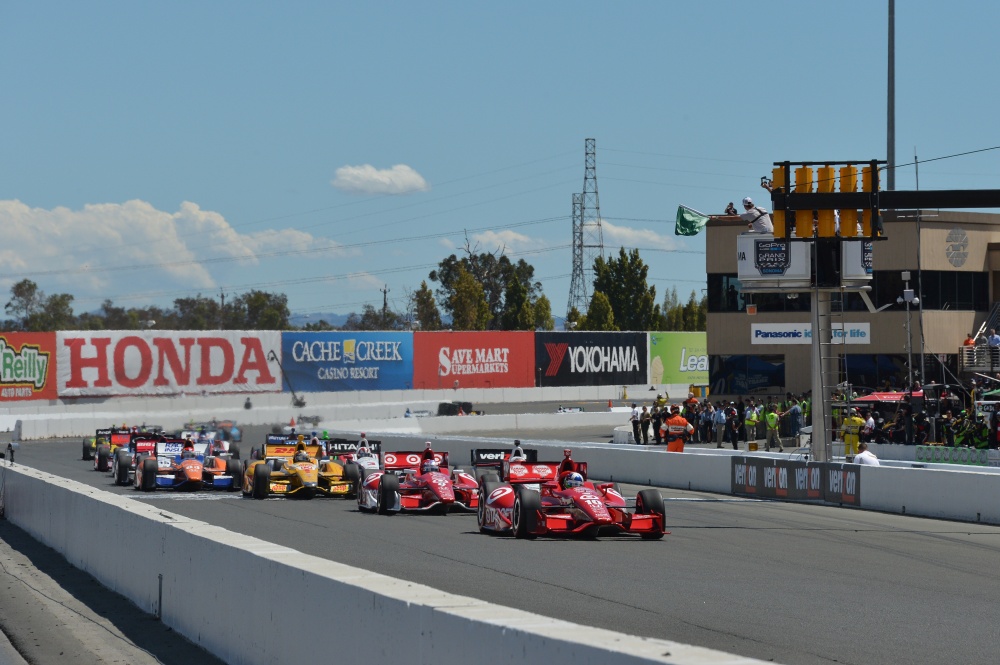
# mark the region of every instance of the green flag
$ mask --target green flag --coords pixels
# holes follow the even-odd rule
[[[697,211],[682,205],[678,207],[676,216],[675,235],[693,236],[698,234],[708,222],[709,217]]]

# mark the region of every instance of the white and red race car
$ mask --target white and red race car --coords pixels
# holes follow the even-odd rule
[[[490,473],[484,474],[480,482],[480,501],[477,515],[480,531],[484,533],[512,534],[518,538],[534,538],[540,535],[581,535],[594,538],[599,534],[638,533],[645,539],[663,538],[665,513],[663,499],[658,491],[650,489],[638,491],[634,512],[628,509],[627,502],[615,483],[595,483],[587,479],[587,463],[572,460],[571,451],[567,449],[561,462],[504,461],[500,478]]]
[[[449,469],[448,452],[435,452],[429,446],[423,451],[400,451],[383,453],[383,467],[378,470],[363,469],[357,498],[359,510],[387,514],[399,512],[426,512],[431,511],[445,514],[453,509],[475,511],[479,504],[479,488],[473,476],[459,469]]]

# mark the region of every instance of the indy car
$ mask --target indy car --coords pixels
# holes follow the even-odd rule
[[[512,453],[511,449],[481,449],[471,450],[471,465],[474,470],[474,474],[477,479],[481,479],[484,474],[492,472],[496,476],[492,479],[498,482],[504,463],[510,459]],[[521,449],[517,440],[516,445],[527,461],[533,463],[537,461],[537,450],[529,448]]]
[[[448,452],[435,452],[428,447],[423,451],[402,451],[383,453],[383,466],[381,470],[366,471],[360,483],[357,498],[359,510],[384,514],[393,514],[397,512],[425,512],[430,511],[446,514],[452,509],[473,511],[479,507],[479,488],[473,476],[457,468],[450,469]]]
[[[107,445],[113,428],[109,427],[96,429],[95,436],[84,438],[82,442],[82,459],[86,461],[91,461],[95,459],[98,447],[102,445]]]
[[[127,442],[116,447],[110,468],[111,474],[116,485],[128,485],[134,472],[140,467],[142,458],[155,457],[157,443],[162,437],[157,435],[134,432],[129,432]],[[99,456],[101,452],[99,448],[98,452]],[[113,431],[112,437],[116,436]]]
[[[639,533],[643,539],[661,539],[664,535],[665,508],[659,491],[648,489],[637,492],[635,512],[630,512],[618,486],[613,483],[595,483],[587,478],[587,463],[573,461],[570,450],[566,448],[562,462],[504,461],[499,479],[485,473],[480,482],[480,501],[477,516],[480,531],[484,533],[511,534],[518,538],[532,539],[540,535],[580,535],[592,538],[602,534]]]
[[[97,430],[98,433],[106,433],[105,443],[96,443],[96,448],[93,456],[94,470],[104,472],[114,471],[114,460],[120,448],[129,446],[133,432],[133,429],[112,427],[105,430]],[[99,434],[95,438],[100,438]]]
[[[168,439],[160,437],[156,442],[153,455],[139,455],[135,461],[134,488],[143,491],[151,491],[161,488],[185,490],[201,490],[204,486],[204,461],[208,443],[192,443],[188,440],[176,438]],[[190,447],[185,449],[187,443]],[[232,483],[231,477],[228,482]]]
[[[319,470],[322,450],[320,445],[307,444],[303,441],[290,441],[279,435],[280,440],[271,441],[275,435],[270,435],[262,450],[254,449],[253,459],[244,461],[242,489],[244,496],[250,496],[256,499],[265,499],[272,494],[305,498],[312,498],[317,493],[322,491],[319,485]]]

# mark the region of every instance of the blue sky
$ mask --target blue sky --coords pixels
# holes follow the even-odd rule
[[[71,293],[76,312],[96,310],[106,297],[124,307],[169,306],[177,297],[242,293],[252,288],[287,294],[293,314],[360,311],[366,302],[381,307],[384,287],[397,310],[437,263],[469,242],[477,251],[498,251],[531,262],[556,315],[565,314],[571,277],[572,194],[583,189],[585,138],[596,138],[598,186],[606,251],[639,247],[659,297],[675,286],[682,298],[705,287],[705,238],[675,238],[672,223],[679,203],[712,214],[748,194],[769,205],[758,184],[774,161],[886,158],[887,1],[527,2],[11,2],[0,2],[0,67],[5,93],[0,112],[3,140],[0,162],[0,293],[27,276],[48,293]],[[996,31],[1000,23],[1000,2],[896,2],[896,158],[901,164],[999,146]],[[1000,188],[1000,149],[920,165],[921,189]],[[896,188],[914,188],[913,165],[897,169]]]

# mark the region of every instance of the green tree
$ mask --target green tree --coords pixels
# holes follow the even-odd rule
[[[202,297],[200,294],[193,298],[182,298],[174,300],[174,307],[176,314],[176,330],[204,330],[219,329],[223,322],[220,313],[220,306],[218,302],[211,298]],[[237,325],[230,329],[239,329]]]
[[[676,287],[673,287],[665,296],[662,310],[666,322],[664,330],[669,331],[680,331],[684,330],[683,309],[680,304]]]
[[[522,283],[516,276],[512,275],[508,282],[503,312],[501,317],[503,330],[534,330],[534,311],[528,300],[527,290]]]
[[[453,291],[448,303],[448,308],[452,314],[454,330],[486,330],[491,317],[490,307],[482,286],[479,281],[462,266],[458,265],[456,271]]]
[[[73,313],[71,303],[75,297],[68,294],[55,294],[46,298],[41,311],[31,315],[28,318],[26,329],[33,332],[42,332],[75,329],[77,321]]]
[[[283,294],[274,294],[256,290],[252,290],[235,298],[227,307],[226,318],[227,328],[232,329],[261,330],[287,330],[290,326],[289,321],[290,313],[287,303],[287,296]]]
[[[426,281],[422,280],[420,288],[412,294],[412,307],[414,311],[415,320],[418,324],[420,329],[426,331],[436,331],[442,328],[441,314],[434,300],[433,294]]]
[[[363,330],[367,331],[382,330],[402,330],[407,328],[405,317],[388,308],[377,308],[370,304],[364,304],[361,315],[352,312],[343,326],[342,330]]]
[[[37,284],[29,279],[23,279],[11,287],[11,298],[5,306],[5,311],[19,320],[22,329],[27,329],[28,318],[37,314],[42,310],[45,300],[44,293],[39,290]]]
[[[465,249],[466,256],[460,259],[454,254],[441,261],[437,269],[429,274],[430,279],[441,284],[436,293],[443,310],[454,317],[451,305],[456,286],[459,266],[473,276],[480,284],[488,305],[489,317],[488,326],[492,329],[499,329],[503,327],[503,314],[505,309],[505,298],[511,277],[518,279],[526,290],[528,302],[533,302],[541,292],[541,284],[534,279],[534,268],[522,259],[515,264],[499,250],[495,253],[479,253],[467,243]]]
[[[640,257],[638,249],[634,249],[627,253],[625,249],[621,248],[617,259],[596,258],[594,265],[594,291],[604,293],[614,314],[614,321],[619,330],[642,331],[655,330],[660,322],[660,309],[656,302],[656,289],[647,285],[648,268]]]
[[[550,331],[554,329],[555,325],[551,310],[551,304],[548,298],[543,294],[538,297],[534,304],[533,310],[534,320],[534,329]]]
[[[595,291],[592,296],[587,315],[580,321],[577,329],[591,331],[616,331],[620,329],[615,322],[615,315],[613,309],[609,300],[605,294],[599,291]]]

